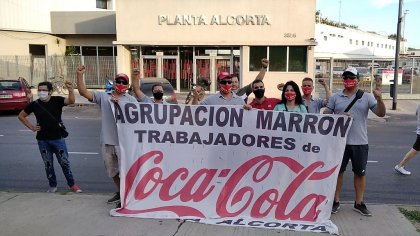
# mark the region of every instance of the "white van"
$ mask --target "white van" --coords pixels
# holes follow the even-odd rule
[[[381,66],[377,63],[368,63],[368,67],[369,69],[374,68],[378,68]]]

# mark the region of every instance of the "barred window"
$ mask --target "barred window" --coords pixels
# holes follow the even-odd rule
[[[250,52],[249,71],[259,71],[261,66],[261,59],[265,58],[269,59],[270,63],[267,71],[295,72],[307,72],[307,46],[272,46],[268,47],[256,46],[254,47],[250,47]]]
[[[107,9],[107,0],[96,0],[96,8],[101,9]]]

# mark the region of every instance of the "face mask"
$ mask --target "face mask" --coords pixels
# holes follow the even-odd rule
[[[115,84],[114,87],[116,92],[120,94],[121,94],[125,93],[128,89],[128,85],[119,84]]]
[[[303,94],[306,95],[310,95],[312,93],[313,89],[312,87],[303,87],[302,91],[303,89]]]
[[[347,79],[343,81],[343,84],[346,89],[352,89],[356,87],[357,85],[357,80],[354,79],[354,80]]]
[[[38,96],[41,101],[45,101],[48,100],[49,96],[49,92],[47,91],[39,91],[38,94]]]
[[[295,99],[296,97],[296,93],[294,92],[285,92],[285,96],[288,101],[291,101]]]
[[[259,99],[260,99],[264,97],[265,89],[256,89],[258,90],[254,90],[253,92],[256,98]]]
[[[232,91],[232,87],[231,84],[222,85],[221,83],[220,88],[221,93],[226,94],[230,93]]]
[[[163,93],[161,92],[160,92],[153,93],[153,96],[155,100],[161,100],[163,96]]]

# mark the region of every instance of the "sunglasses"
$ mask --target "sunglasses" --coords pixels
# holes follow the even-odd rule
[[[115,83],[118,84],[128,85],[128,82],[124,80],[115,80]]]
[[[345,80],[349,80],[347,79],[354,80],[358,78],[355,76],[344,76],[343,79]]]
[[[225,85],[228,84],[232,84],[232,81],[227,80],[223,80],[218,83],[223,84]]]

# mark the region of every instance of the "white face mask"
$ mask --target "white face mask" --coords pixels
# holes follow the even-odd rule
[[[44,101],[48,99],[49,95],[49,92],[47,91],[39,91],[38,94],[38,98],[39,96],[40,100]]]

